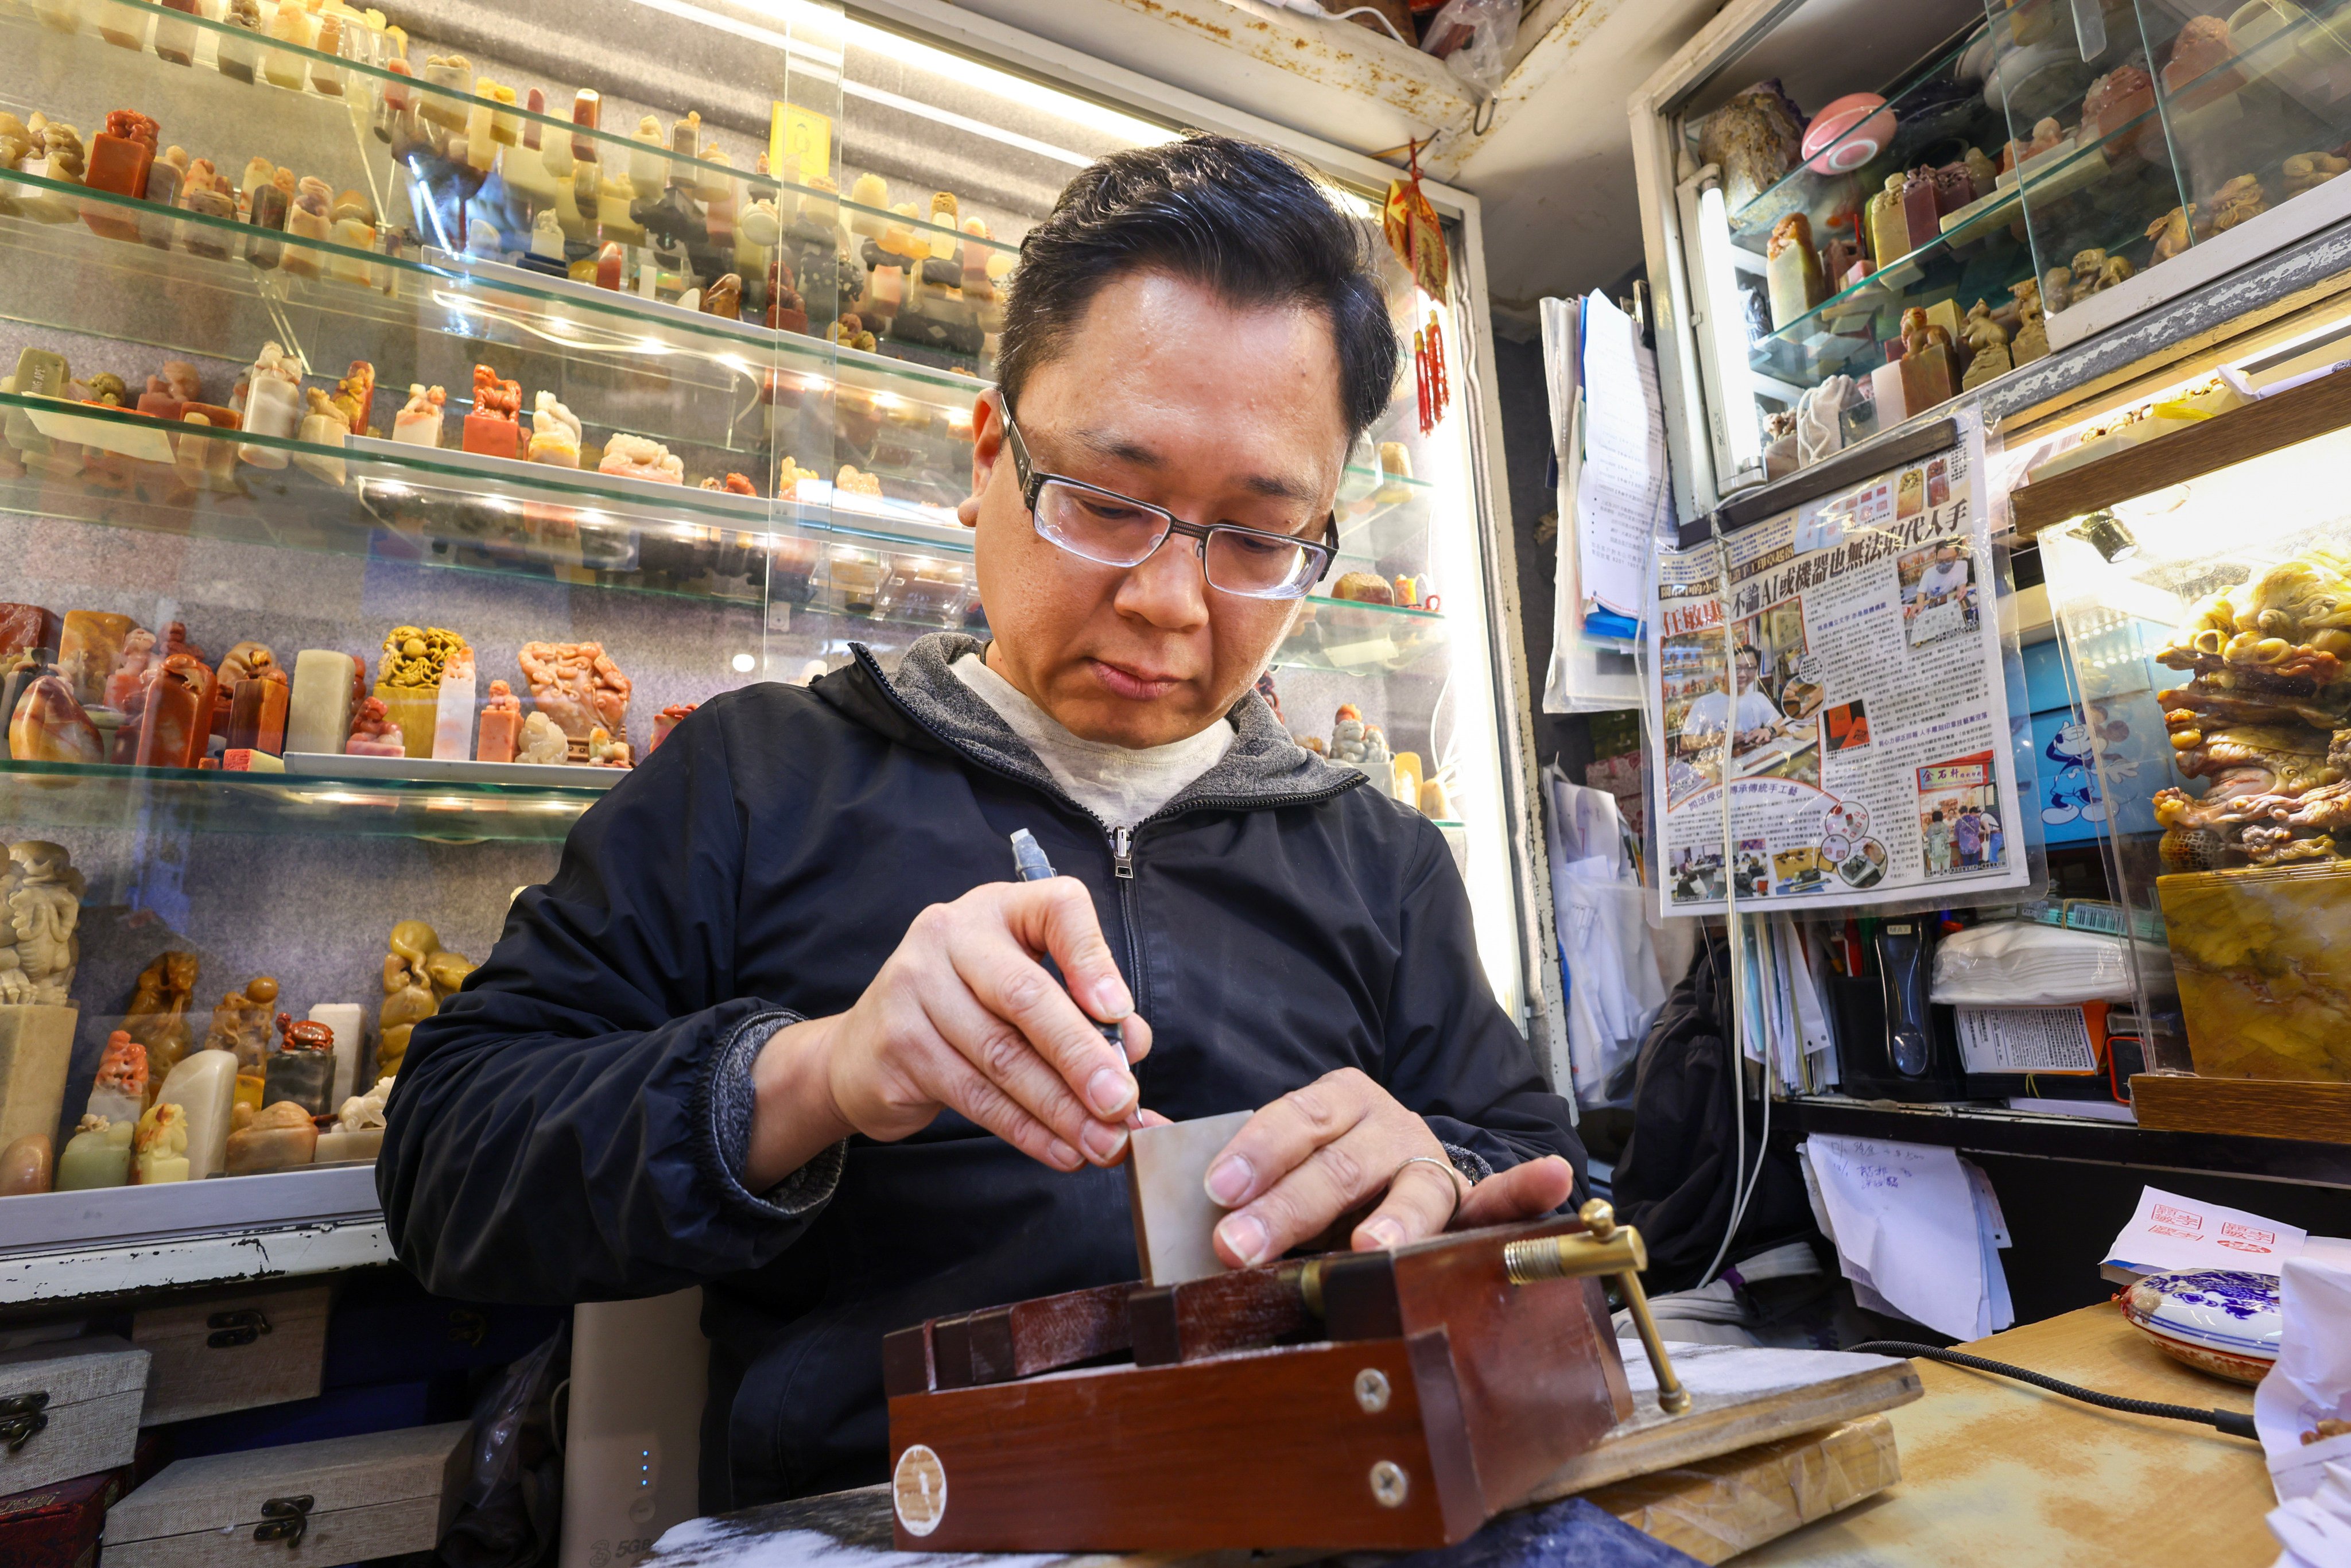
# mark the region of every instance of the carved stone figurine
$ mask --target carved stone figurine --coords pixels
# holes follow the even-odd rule
[[[521,749],[514,760],[524,763],[547,765],[566,763],[569,753],[569,741],[558,726],[544,712],[533,712],[526,717],[520,733]]]
[[[381,698],[368,695],[354,711],[352,727],[344,747],[346,755],[398,757],[405,755],[404,736],[401,726],[387,717],[388,708]]]
[[[225,1172],[230,1175],[256,1174],[312,1164],[318,1134],[310,1110],[291,1100],[281,1100],[266,1104],[226,1139]]]
[[[117,1030],[110,1033],[84,1112],[113,1121],[136,1121],[145,1108],[149,1082],[147,1051],[126,1030]]]
[[[2340,175],[2351,168],[2351,161],[2321,150],[2289,156],[2283,162],[2282,172],[2286,193],[2290,196],[2299,194]]]
[[[2062,265],[2049,268],[2039,283],[2039,298],[2043,311],[2061,311],[2073,302],[2074,278],[2070,268]]]
[[[2257,177],[2248,172],[2230,179],[2214,194],[2207,211],[2206,222],[2210,233],[2224,232],[2268,210],[2267,193]]]
[[[262,1073],[269,1049],[270,1029],[279,991],[278,981],[266,974],[251,980],[242,992],[227,992],[214,1011],[203,1049],[226,1050],[235,1052],[240,1074]]]
[[[9,901],[22,883],[22,871],[11,861],[0,862],[0,1004],[21,1005],[33,1001],[31,983],[23,970],[13,917],[9,910]]]
[[[105,684],[105,705],[118,710],[124,710],[133,694],[141,688],[147,670],[152,664],[159,664],[162,656],[155,652],[157,642],[156,634],[145,628],[135,627],[127,633]]]
[[[294,1020],[289,1013],[279,1012],[276,1019],[282,1040],[280,1049],[267,1059],[264,1099],[268,1105],[290,1101],[316,1116],[328,1113],[336,1066],[333,1031],[329,1025],[315,1020]]]
[[[195,953],[167,951],[158,956],[139,976],[124,1019],[124,1032],[145,1048],[151,1083],[158,1083],[186,1055],[193,1040],[186,1016],[199,976],[199,960]]]
[[[107,761],[99,732],[65,679],[56,674],[39,674],[26,685],[7,719],[8,753],[15,760],[92,765]]]
[[[385,1000],[380,1011],[376,1071],[380,1076],[397,1074],[414,1025],[437,1012],[440,1003],[457,990],[476,965],[462,955],[442,949],[435,929],[423,921],[401,921],[392,929],[381,975]]]
[[[175,1102],[164,1102],[150,1108],[137,1124],[133,1141],[136,1182],[141,1186],[191,1179],[186,1111]]]
[[[68,850],[51,841],[29,840],[11,843],[8,853],[16,873],[6,901],[14,929],[16,959],[25,994],[14,999],[42,1005],[67,1006],[80,952],[76,931],[86,879],[71,864]]]
[[[491,681],[478,724],[475,757],[480,761],[504,763],[514,761],[523,721],[519,699],[513,695],[507,682],[500,680]]]
[[[2149,225],[2146,235],[2153,241],[2152,263],[2158,264],[2180,255],[2189,248],[2197,214],[2197,205],[2190,204],[2181,207],[2176,207]]]
[[[1961,333],[1972,354],[1962,380],[1962,389],[1971,389],[2012,369],[2006,332],[1993,318],[1986,302],[1979,298],[1962,323]]]
[[[2019,308],[2020,326],[2011,344],[2012,363],[2019,368],[2047,355],[2050,350],[2046,330],[2043,305],[2038,283],[2029,278],[2011,287]]]
[[[519,649],[519,662],[530,691],[534,711],[547,715],[573,741],[585,742],[593,729],[601,726],[614,740],[625,741],[627,707],[632,687],[630,680],[606,654],[601,643],[590,642],[563,643],[531,641]]]

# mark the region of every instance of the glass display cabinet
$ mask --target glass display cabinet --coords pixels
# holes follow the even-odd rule
[[[1992,72],[2002,88],[2011,145],[2022,154],[2024,222],[2050,343],[2061,349],[2351,214],[2351,190],[2328,185],[2351,164],[2342,154],[2351,126],[2351,19],[2337,6],[2253,0],[2224,15],[2193,15],[2190,8],[2133,4],[2080,6],[2031,0],[2012,6],[1990,5]]]
[[[2351,216],[2351,188],[2334,182],[2351,163],[2351,16],[2336,6],[2252,0],[2221,16],[2126,0],[1950,0],[1889,9],[1839,0],[1749,0],[1706,31],[1635,96],[1631,116],[1649,269],[1664,308],[1660,342],[1687,516],[1912,420]]]
[[[2341,306],[2320,342],[2262,352],[2232,347],[2228,377],[2257,396],[2200,423],[2195,444],[2160,428],[2180,389],[2145,394],[2089,425],[2083,463],[2043,462],[2015,501],[2022,526],[2037,528],[2051,598],[2084,700],[2100,788],[2109,804],[2109,881],[2142,937],[2134,946],[2152,1068],[2209,1078],[2351,1082],[2344,998],[2351,976],[2341,930],[2351,905],[2351,821],[2336,802],[2351,796],[2350,623],[2351,517],[2335,477],[2351,449],[2351,393],[2340,371]],[[2095,433],[2112,425],[2155,432],[2138,444],[2116,446]]]
[[[866,644],[885,664],[929,630],[987,628],[956,503],[968,491],[973,402],[990,384],[1003,291],[1024,236],[1075,171],[1104,153],[1177,135],[1172,114],[1049,87],[1035,75],[801,0],[523,0],[486,11],[424,0],[387,19],[328,0],[0,0],[0,538],[12,563],[0,609],[8,749],[0,778],[14,967],[0,981],[0,1249],[39,1252],[297,1219],[345,1229],[319,1267],[381,1258],[368,1160],[381,1117],[368,1091],[496,938],[514,892],[549,874],[569,827],[695,704],[745,682],[809,680]],[[1529,772],[1490,618],[1513,601],[1495,563],[1474,237],[1455,222],[1456,298],[1418,298],[1399,263],[1386,276],[1403,333],[1444,312],[1462,398],[1425,430],[1409,385],[1353,458],[1340,497],[1342,558],[1268,672],[1286,721],[1438,821],[1469,879],[1488,974],[1516,1019],[1541,1007],[1545,910],[1516,778]],[[1355,170],[1333,183],[1375,234],[1381,190]],[[657,28],[655,54],[606,46]]]
[[[1711,28],[1635,96],[1632,120],[1651,277],[1665,305],[1659,341],[1684,517],[1936,409],[2047,349],[2022,327],[2013,287],[2034,277],[1990,26],[1980,5],[1952,1],[1865,13],[1835,0],[1740,7],[1741,26]]]

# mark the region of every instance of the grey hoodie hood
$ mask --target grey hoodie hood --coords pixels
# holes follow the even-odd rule
[[[884,694],[934,737],[981,765],[1028,783],[1078,810],[1032,750],[989,704],[951,671],[955,661],[986,648],[980,640],[961,632],[945,632],[924,635],[905,652],[894,674],[886,674],[865,645],[852,643],[854,657]],[[1302,747],[1290,735],[1254,688],[1228,711],[1237,736],[1221,758],[1154,814],[1154,821],[1198,805],[1247,809],[1310,803],[1328,799],[1367,782],[1367,774],[1333,765]]]

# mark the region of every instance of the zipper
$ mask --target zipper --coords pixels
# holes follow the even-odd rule
[[[1139,933],[1135,876],[1133,857],[1134,828],[1121,826],[1111,830],[1114,875],[1128,958],[1128,975],[1136,1011],[1144,1011],[1147,1007]]]

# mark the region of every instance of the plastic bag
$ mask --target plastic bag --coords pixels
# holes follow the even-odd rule
[[[1449,69],[1488,95],[1497,90],[1506,74],[1508,56],[1516,40],[1521,6],[1520,0],[1449,0],[1429,24],[1423,37],[1423,51],[1446,61]]]
[[[2099,1000],[2128,1004],[2134,998],[2128,947],[2121,937],[2022,921],[1991,921],[1944,937],[1935,949],[1930,1001],[1944,1006],[2064,1006]]]
[[[553,1561],[561,1521],[562,1456],[552,1408],[557,1389],[569,1375],[571,1326],[568,1321],[546,1343],[517,1360],[477,1402],[468,1444],[469,1468],[456,1516],[438,1548],[441,1560],[454,1568],[531,1568]]]
[[[1567,1030],[1573,1092],[1582,1105],[1593,1107],[1630,1102],[1641,1043],[1674,983],[1687,967],[1694,934],[1686,923],[1671,923],[1664,932],[1651,929],[1645,917],[1646,898],[1634,867],[1637,851],[1625,839],[1614,796],[1574,784],[1553,764],[1544,768],[1546,847],[1551,867],[1555,928],[1566,988]]]

